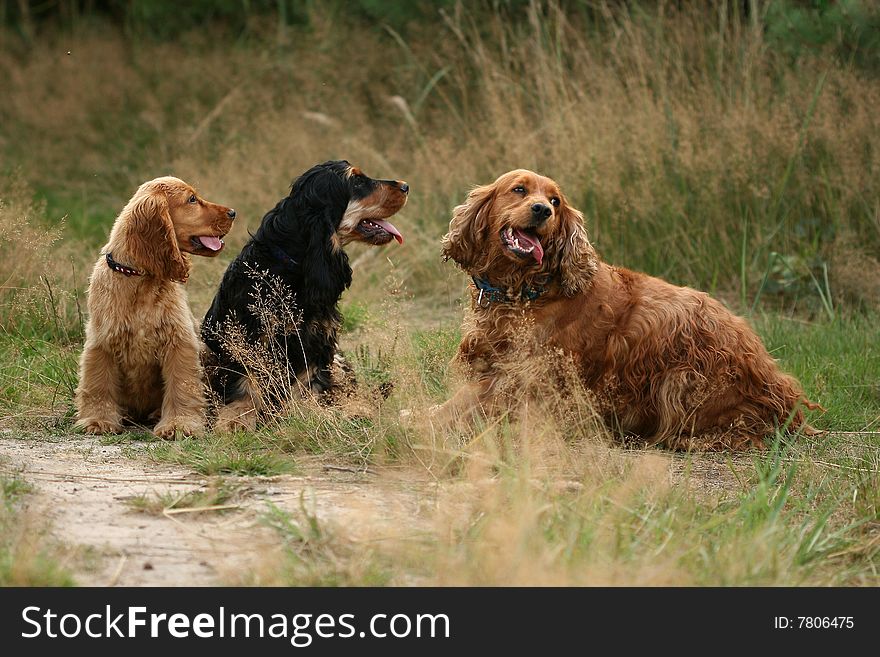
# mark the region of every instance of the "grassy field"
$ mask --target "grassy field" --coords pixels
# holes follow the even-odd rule
[[[418,538],[356,549],[308,513],[269,508],[266,519],[283,542],[287,568],[253,576],[249,583],[302,583],[848,585],[877,584],[880,561],[880,120],[880,66],[861,50],[847,51],[843,42],[798,49],[777,3],[757,3],[758,13],[744,18],[724,9],[688,12],[599,3],[588,13],[540,3],[500,4],[497,14],[450,4],[427,20],[381,24],[314,9],[296,26],[255,14],[239,32],[215,24],[163,39],[95,21],[37,31],[27,39],[7,28],[0,38],[0,79],[6,80],[0,111],[0,424],[14,433],[69,436],[89,270],[119,210],[143,180],[166,174],[180,175],[211,200],[236,207],[240,216],[220,258],[196,261],[188,289],[194,313],[201,317],[228,262],[296,175],[316,162],[344,157],[374,176],[407,179],[412,199],[396,222],[407,242],[382,249],[351,247],[355,282],[342,301],[347,326],[342,343],[366,387],[348,408],[322,409],[304,404],[257,433],[158,444],[141,433],[108,438],[136,459],[176,463],[203,475],[230,478],[291,473],[312,454],[355,468],[377,467],[445,485],[432,528]],[[809,397],[829,410],[809,419],[829,434],[818,439],[780,440],[764,454],[702,456],[623,448],[598,429],[583,403],[561,419],[552,413],[442,435],[419,423],[401,427],[397,412],[443,401],[458,382],[447,366],[456,347],[468,280],[439,255],[439,239],[468,188],[517,166],[554,177],[585,215],[590,236],[606,260],[709,291],[750,319],[782,366],[799,377]],[[18,561],[6,537],[0,544],[0,583],[12,582],[6,563]],[[141,499],[141,510],[166,509],[175,499]],[[8,534],[17,501],[3,506],[0,527]],[[387,401],[371,391],[388,381],[395,387]],[[188,504],[221,503],[234,485],[221,494]],[[65,581],[49,567],[47,581]]]

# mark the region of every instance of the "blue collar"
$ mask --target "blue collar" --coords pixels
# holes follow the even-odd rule
[[[514,303],[520,301],[533,301],[540,297],[545,291],[545,287],[533,287],[525,286],[521,289],[518,297],[509,297],[504,290],[500,288],[492,286],[488,280],[473,276],[472,279],[477,290],[478,294],[476,302],[479,307],[484,308],[488,307],[492,303]]]

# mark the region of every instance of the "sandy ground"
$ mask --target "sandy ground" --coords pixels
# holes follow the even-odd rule
[[[267,559],[279,545],[278,534],[266,526],[264,518],[271,503],[302,518],[302,505],[324,525],[329,525],[353,541],[369,541],[421,532],[429,520],[435,497],[432,484],[314,462],[302,464],[297,475],[233,478],[239,490],[232,509],[224,513],[182,511],[156,515],[135,511],[130,504],[131,497],[204,489],[209,479],[183,469],[124,455],[120,446],[104,446],[95,438],[72,436],[47,441],[0,437],[0,471],[18,474],[37,489],[28,499],[29,510],[47,519],[53,536],[80,554],[70,565],[77,583],[88,586],[217,585],[242,582],[241,575],[256,567],[265,569]]]

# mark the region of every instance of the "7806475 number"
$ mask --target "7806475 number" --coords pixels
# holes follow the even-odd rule
[[[787,629],[791,628],[804,629],[852,629],[854,626],[854,618],[841,616],[834,617],[812,616],[799,616],[792,618],[781,616],[774,617],[774,629]]]

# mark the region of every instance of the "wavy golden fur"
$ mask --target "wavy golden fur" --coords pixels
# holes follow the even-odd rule
[[[588,240],[581,213],[570,206],[555,181],[523,169],[502,174],[493,184],[475,188],[462,205],[456,206],[442,250],[469,274],[503,292],[480,293],[475,289],[457,358],[465,365],[470,382],[434,413],[444,423],[480,410],[491,413],[501,389],[505,361],[538,351],[560,351],[572,362],[609,428],[625,435],[637,435],[652,443],[679,449],[737,449],[763,446],[765,437],[779,427],[809,431],[800,406],[817,407],[807,402],[796,379],[782,372],[748,324],[707,294],[602,262]],[[538,290],[538,298],[528,299],[523,291]]]
[[[203,432],[205,407],[198,329],[187,302],[184,286],[190,271],[189,254],[216,256],[223,247],[221,239],[231,227],[236,211],[201,199],[190,185],[174,177],[162,177],[142,184],[115,221],[109,239],[95,265],[90,280],[88,296],[89,315],[84,350],[80,360],[79,383],[75,397],[78,427],[95,434],[121,432],[124,420],[156,423],[153,432],[160,437],[172,437],[178,432],[189,436]],[[113,269],[110,263],[116,263],[124,269]]]

